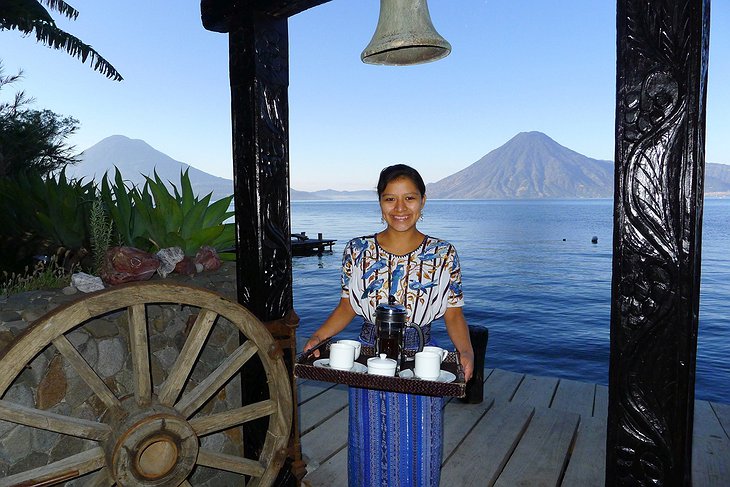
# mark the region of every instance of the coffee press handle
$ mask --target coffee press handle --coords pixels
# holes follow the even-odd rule
[[[423,332],[420,326],[414,323],[408,323],[410,324],[406,324],[407,329],[408,327],[415,328],[417,332],[419,338],[418,339],[419,344],[417,349],[416,352],[418,352],[422,351],[425,344],[425,340]]]

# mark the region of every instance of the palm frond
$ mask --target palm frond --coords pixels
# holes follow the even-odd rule
[[[0,30],[17,30],[27,35],[34,33],[38,41],[56,49],[61,49],[85,62],[89,58],[92,69],[116,81],[120,81],[124,79],[111,64],[89,45],[84,43],[79,39],[57,27],[54,20],[40,2],[42,1],[52,9],[72,19],[76,19],[78,12],[65,2],[61,0],[3,0],[0,4]]]
[[[24,28],[32,21],[41,21],[54,23],[53,19],[45,8],[36,0],[4,0],[0,6],[0,30],[6,30],[17,29],[29,34]]]
[[[36,39],[40,42],[56,49],[60,49],[65,51],[72,56],[79,58],[82,62],[86,62],[87,57],[93,69],[99,72],[107,77],[116,81],[120,81],[124,79],[110,63],[89,45],[82,42],[81,40],[51,24],[44,22],[33,22],[31,31],[35,31]]]
[[[44,0],[42,1],[52,9],[72,20],[76,20],[79,14],[79,12],[65,2],[61,0]]]

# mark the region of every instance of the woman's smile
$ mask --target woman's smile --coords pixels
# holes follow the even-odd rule
[[[414,182],[408,178],[402,177],[392,181],[387,185],[380,198],[380,204],[383,217],[386,222],[391,229],[399,231],[406,231],[414,229],[425,203],[425,197],[423,197]]]

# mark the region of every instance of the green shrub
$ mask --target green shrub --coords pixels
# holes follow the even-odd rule
[[[172,184],[172,194],[156,173],[153,178],[147,178],[142,190],[124,182],[121,174],[117,168],[113,182],[105,174],[99,188],[94,181],[67,179],[63,170],[55,177],[44,177],[37,173],[22,174],[11,178],[0,178],[0,270],[19,272],[30,263],[35,255],[54,255],[62,248],[62,255],[69,256],[68,261],[58,263],[67,267],[83,258],[92,249],[93,263],[84,261],[86,268],[94,267],[97,272],[107,248],[111,245],[123,244],[154,252],[162,248],[177,246],[182,248],[186,255],[193,256],[201,246],[209,245],[219,251],[233,248],[235,240],[234,225],[223,223],[234,214],[228,211],[233,195],[211,203],[211,193],[201,199],[194,195],[187,171],[181,173],[180,188]],[[220,258],[232,260],[233,254],[222,253]]]
[[[90,245],[89,238],[89,217],[92,203],[95,197],[96,188],[93,181],[85,183],[81,180],[68,180],[63,169],[56,177],[49,176],[45,177],[35,172],[30,172],[0,179],[0,225],[5,245],[20,245],[25,248],[16,250],[15,255],[31,256],[35,254],[55,254],[57,249],[63,248],[76,256],[87,254]]]
[[[228,211],[233,195],[211,203],[212,192],[201,199],[194,195],[187,171],[181,172],[180,189],[170,182],[174,193],[170,192],[165,184],[155,172],[153,178],[148,177],[141,191],[135,187],[128,187],[124,182],[118,169],[116,169],[114,183],[110,183],[105,174],[101,186],[101,197],[109,211],[116,228],[124,244],[152,252],[169,247],[180,247],[188,257],[194,255],[200,247],[207,245],[219,251],[232,248],[235,241],[234,225],[223,223],[234,214]],[[223,254],[221,258],[231,258]]]

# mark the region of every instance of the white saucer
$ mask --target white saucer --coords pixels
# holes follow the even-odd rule
[[[441,370],[438,378],[434,379],[422,379],[425,380],[431,380],[439,382],[448,383],[455,381],[456,377],[453,373],[443,370]],[[414,378],[419,379],[414,374],[413,369],[406,369],[399,372],[399,377],[404,378]]]
[[[352,368],[348,370],[342,370],[345,371],[360,373],[367,373],[367,366],[358,362],[355,362]],[[313,365],[317,367],[322,367],[331,368],[329,364],[329,358],[322,358],[324,359],[319,359],[313,362]],[[332,369],[335,370],[340,370],[338,369]]]

